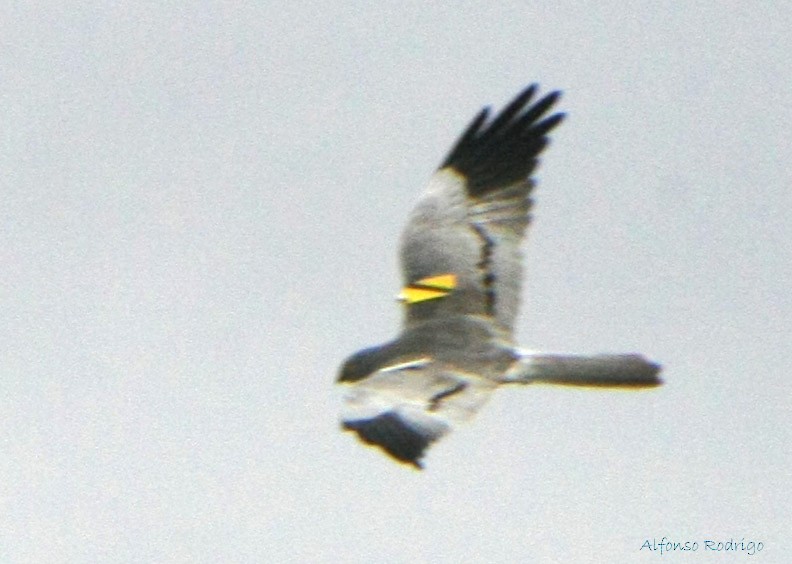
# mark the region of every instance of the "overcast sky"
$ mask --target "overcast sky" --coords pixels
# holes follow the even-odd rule
[[[642,546],[649,539],[699,543],[697,553],[663,553],[664,562],[743,562],[748,551],[709,552],[705,540],[764,543],[751,562],[788,563],[792,528],[792,291],[792,166],[792,11],[786,3],[605,1],[597,2],[184,2],[8,2],[0,12],[0,562],[637,562],[661,557]],[[580,352],[641,352],[664,365],[665,387],[639,393],[538,387],[501,390],[475,419],[430,450],[423,473],[395,463],[338,429],[339,392],[332,386],[340,362],[355,350],[394,337],[400,322],[397,241],[406,216],[453,141],[482,105],[500,106],[532,81],[565,92],[559,106],[568,114],[539,166],[534,220],[526,246],[526,280],[517,333],[526,348]]]

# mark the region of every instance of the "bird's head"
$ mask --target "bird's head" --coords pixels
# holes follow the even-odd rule
[[[401,354],[393,347],[387,345],[367,348],[357,352],[348,358],[342,366],[336,382],[343,383],[353,383],[364,379],[376,373],[383,373],[405,371],[415,371],[427,366],[431,363],[431,359],[428,355],[412,354]]]
[[[346,359],[342,366],[336,381],[342,383],[353,383],[363,379],[377,371],[382,361],[381,347],[370,347],[357,352]]]

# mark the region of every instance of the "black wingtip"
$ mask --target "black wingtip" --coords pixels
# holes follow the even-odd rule
[[[408,464],[419,470],[423,470],[422,458],[428,446],[440,437],[424,431],[418,430],[407,422],[395,412],[390,411],[372,418],[342,421],[342,429],[354,431],[363,442],[379,447],[392,457],[400,462]]]
[[[546,117],[547,112],[555,105],[561,96],[561,91],[552,91],[534,103],[529,104],[538,90],[537,84],[532,84],[515,97],[491,122],[487,123],[489,108],[483,109],[474,119],[453,147],[440,168],[451,167],[466,178],[468,194],[475,198],[489,192],[527,179],[533,171],[538,161],[537,157],[548,142],[546,135],[563,121],[565,114],[559,112]]]

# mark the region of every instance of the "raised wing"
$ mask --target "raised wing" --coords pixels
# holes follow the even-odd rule
[[[538,163],[538,156],[548,142],[547,134],[561,122],[564,116],[561,112],[544,117],[560,96],[559,92],[550,93],[531,105],[538,86],[533,85],[525,90],[492,121],[488,121],[489,108],[485,108],[476,116],[430,181],[428,188],[413,212],[402,236],[401,257],[404,281],[401,297],[406,306],[406,326],[440,317],[464,314],[491,316],[506,332],[511,332],[518,307],[522,273],[520,245],[528,225],[534,181],[531,176]]]

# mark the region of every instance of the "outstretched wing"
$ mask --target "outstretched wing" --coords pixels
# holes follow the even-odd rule
[[[428,188],[413,212],[402,236],[401,256],[404,282],[401,298],[406,305],[406,326],[439,317],[464,314],[484,315],[493,318],[504,330],[511,331],[518,307],[522,275],[520,245],[530,220],[531,194],[534,182],[531,176],[537,165],[539,155],[548,142],[547,134],[563,120],[563,113],[545,116],[560,96],[560,92],[553,92],[531,104],[538,87],[533,84],[514,99],[494,120],[488,121],[489,108],[485,108],[476,116],[430,181]]]
[[[501,382],[503,374],[522,358],[507,344],[500,339],[500,331],[487,320],[476,317],[459,316],[449,319],[439,319],[414,326],[389,343],[359,351],[345,361],[337,380],[346,386],[342,423],[344,429],[355,432],[362,441],[379,447],[398,460],[420,468],[422,455],[430,445],[452,430],[456,424],[469,420],[487,400],[490,394]]]
[[[498,383],[470,373],[457,372],[437,365],[429,359],[419,359],[384,367],[368,377],[354,383],[346,394],[342,416],[342,428],[355,432],[362,441],[382,449],[397,460],[422,469],[421,459],[429,446],[451,431],[456,424],[469,420],[487,400]]]

